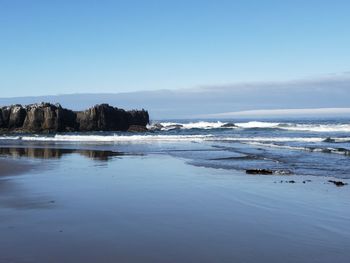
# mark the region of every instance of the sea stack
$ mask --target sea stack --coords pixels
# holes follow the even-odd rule
[[[87,131],[128,131],[130,127],[139,127],[139,130],[146,131],[146,126],[149,122],[149,115],[147,111],[143,110],[136,110],[128,111],[105,104],[96,105],[84,111],[77,112],[63,108],[60,104],[42,103],[24,106],[17,104],[0,108],[0,130],[3,132],[54,132]]]

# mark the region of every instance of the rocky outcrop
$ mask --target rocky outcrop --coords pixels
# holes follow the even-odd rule
[[[146,127],[149,121],[149,117],[148,112],[144,110],[138,111],[134,110],[130,111],[126,111],[106,104],[101,104],[93,107],[85,111],[77,112],[77,116],[78,130],[81,131],[102,130],[105,131],[127,131],[129,127],[134,125]]]
[[[0,108],[0,128],[10,129],[14,129],[22,127],[25,119],[26,117],[26,110],[20,105],[11,105],[13,106],[8,106]]]
[[[23,126],[24,130],[41,132],[42,131],[51,132],[55,132],[72,131],[76,130],[76,115],[73,111],[62,108],[61,105],[57,104],[55,105],[47,103],[28,105],[26,109],[27,114]]]
[[[130,132],[144,132],[148,131],[147,127],[138,125],[131,125],[128,129],[127,131]]]
[[[144,110],[138,111],[137,110],[127,111],[105,104],[97,105],[87,110],[78,112],[63,108],[58,104],[54,105],[49,103],[41,103],[39,104],[34,104],[23,107],[22,105],[14,105],[0,108],[0,129],[4,132],[18,131],[29,132],[58,132],[81,131],[128,131],[130,127],[138,126],[140,131],[145,131],[149,120],[148,112]]]
[[[122,131],[126,131],[130,125],[128,121],[127,114],[125,110],[119,109],[111,106],[107,104],[100,104],[102,105],[97,105],[85,111],[77,113],[77,121],[79,126],[79,130],[82,131],[100,130],[109,131],[117,130]]]

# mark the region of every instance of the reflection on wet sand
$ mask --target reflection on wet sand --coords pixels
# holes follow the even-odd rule
[[[23,147],[11,147],[1,148],[0,146],[0,156],[10,156],[16,158],[22,157],[26,157],[38,159],[59,159],[63,156],[69,154],[77,153],[81,155],[94,160],[103,161],[108,161],[111,157],[122,156],[125,154],[121,152],[109,151],[90,150],[80,149],[72,149],[50,148],[39,148],[31,147],[33,148]]]
[[[39,195],[30,193],[26,188],[19,184],[14,182],[13,180],[1,178],[0,181],[0,208],[27,209],[45,209],[54,208],[56,204],[55,201],[50,198],[49,194],[45,194]]]

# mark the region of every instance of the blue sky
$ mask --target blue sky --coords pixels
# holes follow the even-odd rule
[[[311,0],[275,1],[226,1],[222,0],[202,1],[133,0],[117,1],[34,1],[0,0],[0,97],[92,92],[127,92],[137,90],[176,89],[244,82],[280,81],[308,77],[315,77],[330,73],[338,73],[350,70],[350,1],[315,1]]]

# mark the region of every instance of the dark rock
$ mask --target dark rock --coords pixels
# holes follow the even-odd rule
[[[167,130],[171,130],[184,128],[183,127],[183,125],[178,124],[174,124],[174,125],[165,126],[164,128]]]
[[[3,108],[0,108],[0,128],[4,128],[8,125],[5,124],[7,124],[3,118]]]
[[[149,130],[144,126],[136,125],[132,125],[128,128],[128,132],[146,132]]]
[[[21,128],[25,119],[26,115],[26,110],[21,106],[23,105],[16,104],[18,105],[13,105],[9,107],[7,107],[4,111],[4,117],[5,122],[4,123],[6,128],[12,129]]]
[[[327,138],[322,141],[324,142],[333,143],[336,141],[330,137],[327,137]]]
[[[293,183],[294,185],[295,181],[294,180],[290,180],[290,181],[287,182],[289,183]]]
[[[146,126],[149,122],[149,116],[148,112],[143,109],[140,111],[135,110],[127,111],[127,117],[128,125],[131,126],[131,125]]]
[[[28,105],[26,109],[27,111],[27,115],[23,125],[23,129],[27,131],[32,131],[39,132],[43,131],[50,132],[61,132],[66,131],[75,130],[76,126],[75,118],[75,114],[73,111],[62,108],[59,104],[55,105],[47,103],[43,103],[37,104]]]
[[[271,175],[292,175],[293,173],[292,171],[288,170],[278,170],[260,169],[249,169],[245,171],[247,172],[245,173],[250,174],[254,174]]]
[[[233,123],[227,123],[225,124],[224,124],[220,127],[223,128],[227,128],[238,127]]]
[[[9,120],[10,116],[11,108],[10,106],[5,106],[7,107],[2,107],[1,110],[1,118],[2,116],[1,120],[2,124],[1,122],[1,128],[8,128]]]
[[[149,116],[147,111],[143,110],[139,111],[135,110],[129,111],[110,106],[106,104],[97,105],[85,111],[75,112],[71,110],[62,108],[59,104],[54,105],[49,103],[41,103],[39,104],[34,104],[23,107],[20,105],[16,105],[0,108],[0,128],[2,132],[20,131],[27,132],[56,132],[79,131],[127,131],[132,126],[141,126],[136,129],[146,131],[146,126],[149,122]]]
[[[347,185],[348,184],[341,181],[329,180],[327,181],[331,183],[332,183],[338,187],[339,187]]]
[[[255,174],[268,175],[272,175],[273,173],[273,171],[272,170],[264,169],[248,169],[247,171],[246,169],[246,174]]]
[[[113,107],[107,104],[100,104],[102,105],[97,105],[85,111],[79,112],[77,114],[77,120],[78,126],[80,131],[96,131],[100,130],[107,131],[127,131],[131,125],[146,126],[149,122],[149,117],[148,112],[144,110],[140,111],[134,111],[136,110],[128,111]]]
[[[106,131],[119,130],[126,131],[129,127],[127,119],[126,112],[123,110],[110,106],[107,104],[100,104],[102,105],[97,105],[87,110],[77,113],[77,121],[80,131]]]

